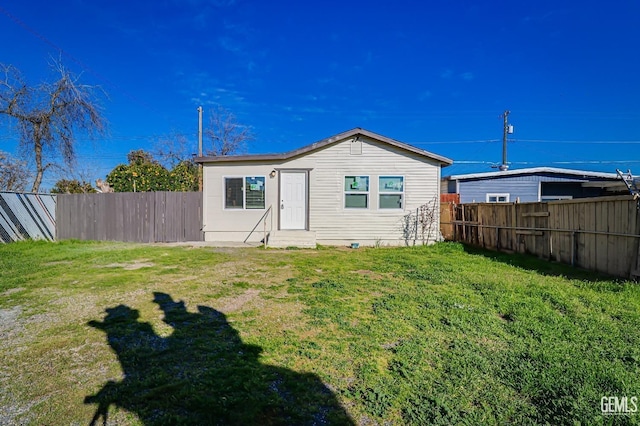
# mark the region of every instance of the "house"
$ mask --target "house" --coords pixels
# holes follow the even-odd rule
[[[272,154],[200,157],[195,160],[203,165],[203,229],[205,241],[257,243],[266,238],[270,246],[313,246],[317,243],[331,245],[373,245],[378,244],[401,245],[424,237],[424,229],[412,229],[407,225],[408,217],[415,215],[419,208],[430,203],[434,221],[428,230],[428,237],[432,242],[438,234],[439,218],[439,185],[442,167],[452,164],[452,160],[360,128],[356,128],[289,152]]]
[[[534,202],[624,194],[628,193],[624,184],[615,173],[607,173],[548,167],[537,167],[491,172],[454,175],[443,178],[442,185],[442,193],[459,194],[461,203],[482,202]]]

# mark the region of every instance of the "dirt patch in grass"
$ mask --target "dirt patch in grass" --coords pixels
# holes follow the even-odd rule
[[[249,303],[253,301],[257,298],[261,291],[254,289],[250,289],[240,295],[235,297],[219,299],[216,304],[219,310],[226,314],[232,312],[239,310]]]
[[[0,340],[6,344],[12,340],[22,331],[23,327],[18,319],[22,312],[22,306],[16,306],[6,309],[0,309]]]
[[[18,293],[22,291],[27,290],[23,287],[16,287],[18,288],[14,288],[4,291],[6,292],[0,293],[0,297],[6,297],[12,294]]]
[[[63,265],[71,265],[74,263],[70,261],[53,261],[51,262],[43,263],[43,266],[47,267]]]
[[[140,259],[142,260],[138,260],[128,263],[114,263],[102,266],[104,268],[121,268],[125,270],[135,270],[143,268],[150,268],[156,265],[155,264],[145,259]]]

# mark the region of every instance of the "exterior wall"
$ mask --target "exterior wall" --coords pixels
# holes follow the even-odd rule
[[[269,176],[270,172],[280,165],[276,163],[263,164],[247,163],[212,163],[204,165],[203,182],[204,191],[203,196],[203,229],[205,241],[243,241],[248,237],[251,242],[261,241],[263,226],[261,219],[271,205],[273,210],[268,216],[268,228],[271,229],[271,223],[275,224],[273,229],[277,229],[277,224],[278,190],[278,180],[277,176],[273,178]],[[249,209],[245,210],[233,209],[225,209],[224,202],[224,177],[245,177],[265,176],[265,209]],[[251,236],[248,235],[256,225],[259,225]]]
[[[204,165],[204,223],[205,241],[243,241],[254,226],[258,224],[265,210],[225,210],[223,206],[223,176],[266,176],[266,207],[273,205],[273,229],[278,229],[279,198],[279,175],[269,178],[269,173],[275,169],[309,169],[309,183],[308,229],[316,232],[317,242],[321,244],[338,244],[357,242],[364,245],[377,243],[388,244],[405,244],[403,229],[403,218],[428,202],[434,202],[436,215],[439,215],[440,163],[372,139],[360,137],[362,141],[362,154],[351,154],[351,138],[281,163],[209,163]],[[378,176],[404,176],[404,205],[401,210],[378,209]],[[344,204],[344,179],[346,175],[369,175],[369,209],[345,209]],[[262,238],[262,223],[249,241],[256,241]],[[436,216],[434,235],[439,225],[439,217]]]
[[[492,178],[468,180],[458,180],[461,203],[486,202],[486,194],[510,194],[509,202],[515,202],[518,197],[521,202],[536,202],[540,201],[541,192],[540,182],[547,182],[569,183],[574,182],[585,182],[589,179],[578,179],[569,177],[557,176],[531,175],[523,175],[501,178]],[[565,195],[577,196],[574,188]],[[584,196],[594,196],[590,193]],[[564,194],[552,194],[555,195],[562,195]]]
[[[514,177],[495,179],[489,179],[466,181],[459,181],[460,203],[485,202],[487,193],[510,194],[509,201],[514,202],[518,196],[521,202],[534,202],[538,201],[539,177],[533,176],[520,176]]]

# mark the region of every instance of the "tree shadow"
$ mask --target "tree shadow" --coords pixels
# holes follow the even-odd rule
[[[186,424],[213,425],[354,424],[333,394],[315,374],[299,373],[283,368],[261,364],[259,360],[260,347],[243,343],[237,331],[230,326],[224,314],[210,307],[198,306],[198,313],[187,312],[183,302],[176,302],[166,293],[154,293],[154,302],[164,311],[164,322],[173,328],[173,333],[167,337],[158,336],[149,323],[139,321],[138,311],[122,305],[106,309],[106,316],[103,322],[90,321],[89,325],[105,332],[109,344],[117,356],[125,377],[120,382],[108,381],[96,394],[85,397],[85,404],[97,404],[96,412],[90,424],[107,424],[110,406],[114,406],[136,414],[144,425]]]

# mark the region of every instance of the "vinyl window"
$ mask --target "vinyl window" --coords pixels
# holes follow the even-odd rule
[[[344,207],[350,209],[369,209],[369,176],[345,176],[344,181]]]
[[[404,205],[404,177],[400,176],[379,176],[379,185],[378,189],[379,195],[379,209],[403,209]]]
[[[265,209],[265,182],[266,180],[264,176],[258,176],[256,177],[228,177],[224,179],[224,203],[225,209]]]
[[[489,203],[505,203],[509,202],[509,198],[510,194],[506,193],[489,193],[487,194],[486,195],[486,202]]]

